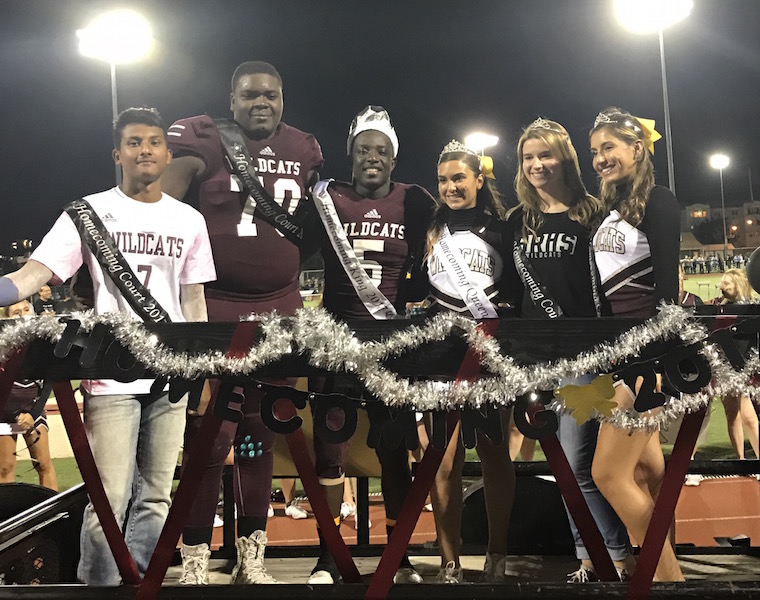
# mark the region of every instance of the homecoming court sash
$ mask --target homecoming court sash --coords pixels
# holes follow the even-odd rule
[[[444,225],[442,235],[433,247],[433,252],[442,265],[452,283],[458,291],[460,296],[475,319],[499,318],[496,310],[482,287],[475,283],[472,273],[458,248],[452,244],[452,237],[447,225]]]
[[[518,274],[530,296],[534,306],[542,310],[546,317],[552,319],[564,316],[564,311],[550,293],[548,289],[539,279],[532,264],[526,254],[519,230],[515,235],[513,247],[513,257]],[[602,316],[602,307],[592,241],[589,240],[589,270],[594,304],[597,318]]]
[[[536,307],[542,310],[546,317],[550,319],[554,319],[563,316],[563,312],[561,308],[551,295],[546,287],[539,279],[524,250],[523,244],[518,237],[519,233],[516,232],[513,247],[513,255],[514,261],[518,274],[530,296],[531,300]]]
[[[372,281],[356,256],[351,244],[346,235],[328,190],[330,180],[321,180],[314,186],[313,195],[314,202],[332,246],[339,261],[355,290],[357,295],[373,318],[377,320],[388,320],[398,318],[398,314],[392,304],[377,287]]]
[[[152,296],[132,270],[115,243],[99,217],[87,200],[81,199],[68,204],[63,209],[73,221],[81,238],[93,254],[103,270],[111,279],[124,298],[140,318],[147,323],[171,323],[169,315]]]
[[[256,210],[265,220],[282,234],[287,240],[296,245],[300,245],[304,239],[303,226],[296,222],[286,210],[274,200],[259,181],[255,166],[246,146],[245,140],[238,124],[233,119],[214,119],[224,149],[232,172],[237,175],[242,183],[244,191],[256,202]]]

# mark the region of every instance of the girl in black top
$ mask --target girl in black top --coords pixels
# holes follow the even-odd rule
[[[601,199],[608,214],[594,236],[595,255],[605,293],[611,304],[613,315],[653,316],[660,301],[678,303],[679,213],[678,202],[670,191],[654,184],[653,165],[649,155],[657,138],[651,124],[617,108],[609,108],[599,114],[590,133],[590,142],[593,165],[601,180]],[[605,423],[600,429],[592,470],[594,481],[639,543],[644,540],[664,474],[664,462],[658,434],[639,429],[630,432]],[[666,539],[655,575],[655,581],[682,581],[683,576],[670,541]],[[613,399],[621,409],[632,408],[641,381],[640,377],[633,391],[620,381]],[[636,473],[645,475],[646,485],[638,486]]]
[[[528,270],[535,274],[536,283],[544,285],[563,316],[574,317],[598,317],[602,310],[601,299],[592,282],[596,284],[595,269],[589,255],[590,231],[599,220],[600,205],[597,199],[587,192],[580,176],[577,154],[566,131],[559,123],[540,118],[526,128],[518,143],[518,157],[519,167],[515,180],[519,207],[510,214],[509,223],[517,232],[521,253],[529,264]],[[523,316],[557,318],[541,307],[536,288],[529,283],[525,288],[520,310]],[[525,279],[526,270],[517,269]]]
[[[590,249],[591,230],[600,218],[600,205],[597,199],[587,192],[581,178],[577,155],[566,129],[555,121],[539,118],[526,128],[517,145],[518,167],[515,184],[519,205],[510,215],[509,224],[513,232],[515,263],[525,285],[521,306],[521,315],[535,318],[598,317],[603,311],[598,278]],[[597,421],[590,420],[580,426],[570,414],[561,414],[558,437],[586,501],[597,523],[611,557],[620,573],[631,571],[634,564],[625,527],[593,482],[591,468],[599,426]],[[582,561],[578,571],[569,574],[571,583],[598,580],[589,556],[572,518],[568,513],[576,548],[576,555]],[[594,373],[561,384],[585,385],[594,378]]]

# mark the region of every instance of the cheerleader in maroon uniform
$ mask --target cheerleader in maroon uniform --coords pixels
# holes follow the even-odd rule
[[[43,387],[40,381],[25,380],[15,382],[6,402],[4,413],[0,418],[1,423],[14,423],[24,428],[23,438],[35,469],[38,473],[40,485],[58,491],[57,475],[52,462],[49,445],[49,428],[44,407],[47,394],[42,398]],[[17,435],[0,435],[0,483],[13,483],[15,479]],[[32,305],[27,299],[7,307],[8,318],[18,318],[36,315]]]
[[[594,168],[601,179],[600,199],[608,213],[594,236],[594,250],[604,292],[615,316],[654,316],[659,302],[678,303],[679,232],[680,210],[674,195],[666,188],[655,186],[653,165],[649,155],[657,136],[652,124],[617,108],[603,110],[598,116],[589,136]],[[664,474],[664,461],[658,435],[641,429],[630,431],[602,423],[592,467],[594,481],[639,543],[643,543]],[[681,581],[683,576],[670,541],[666,540],[655,575],[656,581]],[[623,382],[617,384],[614,400],[621,409],[632,408],[640,383],[634,391]],[[647,485],[638,486],[635,476],[643,472]]]

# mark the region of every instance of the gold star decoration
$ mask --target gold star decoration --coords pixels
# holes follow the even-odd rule
[[[554,393],[555,397],[563,397],[566,406],[579,425],[588,421],[594,409],[603,416],[611,416],[613,409],[617,407],[616,402],[609,400],[614,397],[613,376],[609,374],[599,376],[589,384],[581,386],[573,385],[568,385],[555,390]]]

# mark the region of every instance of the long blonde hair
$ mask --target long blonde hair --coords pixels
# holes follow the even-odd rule
[[[571,192],[572,202],[569,206],[568,215],[571,219],[590,229],[596,227],[601,207],[599,200],[588,192],[582,181],[577,153],[565,128],[555,121],[539,118],[525,129],[518,142],[517,148],[518,166],[514,185],[518,200],[523,212],[522,235],[525,239],[530,232],[534,237],[545,219],[541,210],[541,199],[536,189],[528,180],[523,171],[523,146],[528,139],[538,139],[547,144],[554,156],[560,159],[564,184]]]
[[[750,286],[746,272],[741,269],[729,269],[724,272],[723,277],[728,276],[733,282],[737,291],[737,302],[751,300],[753,295],[751,286]]]
[[[635,169],[633,177],[629,182],[629,191],[619,204],[617,209],[622,219],[634,226],[639,225],[643,219],[650,193],[655,185],[654,170],[653,164],[646,148],[647,142],[644,129],[638,119],[629,113],[617,107],[611,107],[603,110],[597,117],[594,126],[589,133],[589,137],[604,127],[616,137],[630,146],[637,141],[642,141],[645,150],[635,157]],[[611,210],[618,197],[617,184],[601,180],[600,195],[600,201],[607,211]]]

